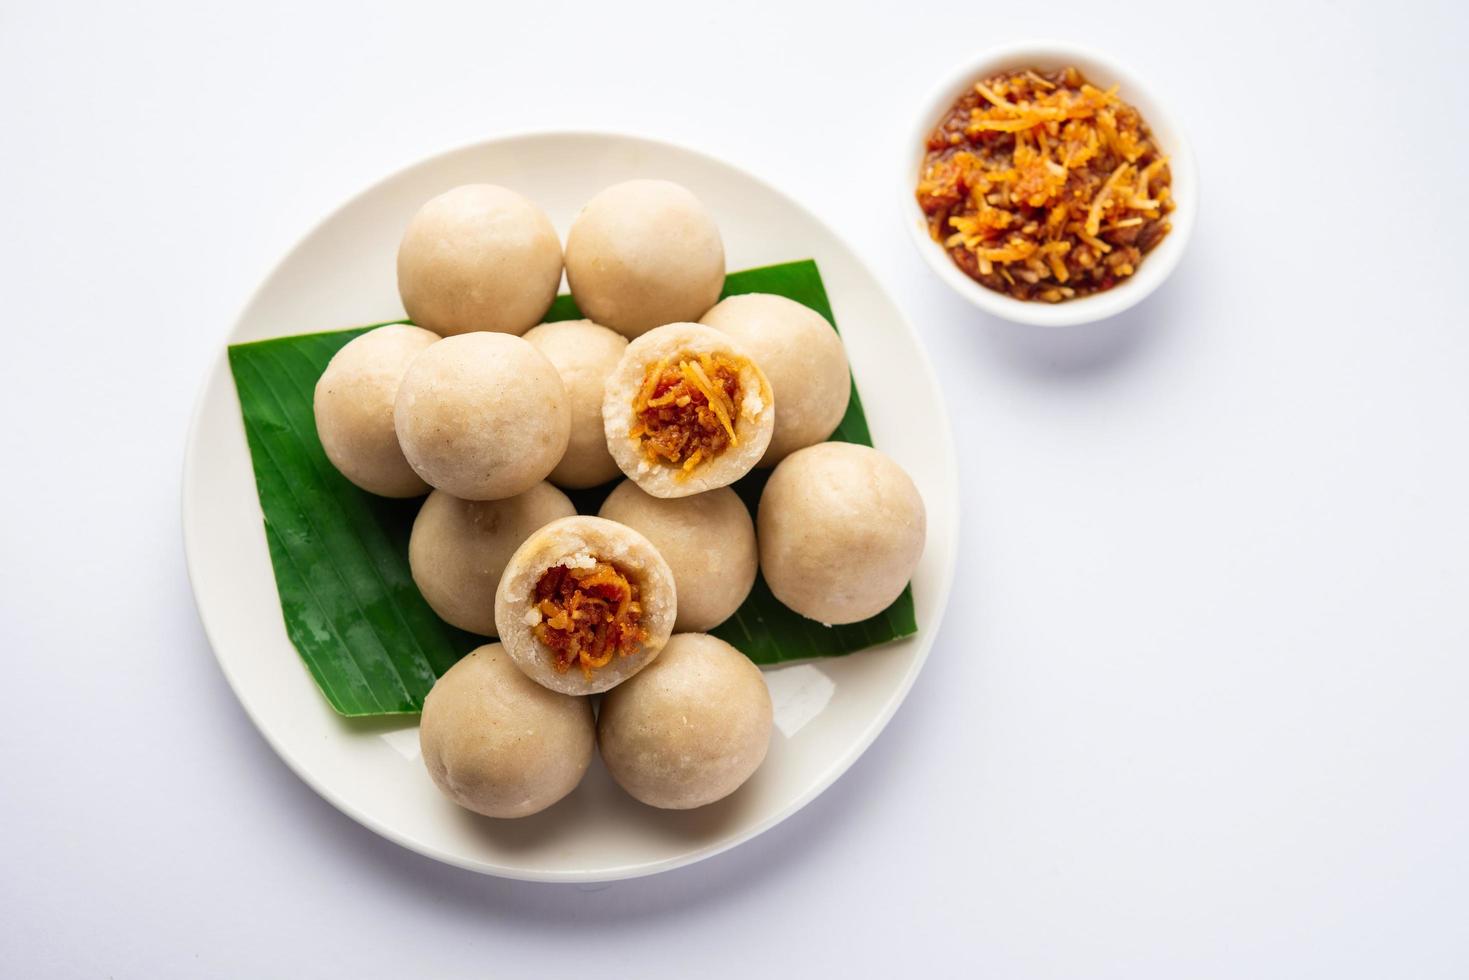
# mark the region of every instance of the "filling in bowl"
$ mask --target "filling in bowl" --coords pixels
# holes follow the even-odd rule
[[[1019,299],[1053,303],[1104,291],[1133,275],[1145,257],[1169,232],[1173,203],[1168,162],[1138,110],[1119,98],[1116,85],[1104,91],[1093,86],[1074,67],[1052,72],[1014,71],[980,81],[959,97],[929,137],[917,197],[933,236],[966,274],[987,288]]]
[[[727,448],[740,445],[735,426],[745,401],[741,359],[718,353],[683,354],[663,358],[648,369],[633,403],[634,423],[628,435],[639,440],[648,462],[679,467],[679,478],[686,478],[699,465],[719,457]]]
[[[552,652],[555,671],[563,674],[578,664],[587,678],[612,661],[615,655],[627,656],[636,652],[649,635],[643,624],[637,582],[614,565],[589,555],[579,555],[547,569],[536,582],[532,632],[536,639]]]

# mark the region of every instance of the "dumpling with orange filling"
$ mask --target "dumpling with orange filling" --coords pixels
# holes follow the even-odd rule
[[[717,329],[694,323],[674,323],[655,328],[630,343],[608,381],[603,400],[603,423],[609,451],[621,470],[650,495],[663,498],[681,497],[728,485],[750,471],[764,455],[774,431],[776,406],[768,379],[744,347]]]
[[[654,546],[638,531],[599,517],[575,516],[554,521],[532,534],[510,559],[496,594],[495,621],[501,642],[522,672],[542,686],[567,694],[579,695],[603,692],[638,672],[659,654],[671,633],[676,618],[677,596],[672,571]]]

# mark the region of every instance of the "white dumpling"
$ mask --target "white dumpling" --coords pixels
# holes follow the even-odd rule
[[[548,217],[528,199],[506,188],[487,184],[472,184],[454,188],[428,201],[412,218],[401,241],[397,259],[398,284],[403,305],[413,322],[447,337],[477,330],[521,334],[543,318],[556,296],[562,273],[562,253],[559,239]]]
[[[642,179],[617,184],[595,195],[575,218],[568,234],[565,255],[567,277],[573,297],[584,315],[631,338],[663,324],[696,321],[717,302],[725,279],[725,254],[720,233],[711,213],[690,190],[669,181]]]
[[[832,441],[796,451],[776,467],[763,491],[757,516],[761,572],[775,597],[802,616],[830,625],[858,622],[880,613],[897,598],[914,573],[925,543],[926,523],[924,503],[911,478],[898,464],[874,448]]]

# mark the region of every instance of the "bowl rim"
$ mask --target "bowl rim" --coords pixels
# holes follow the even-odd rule
[[[1114,58],[1091,47],[1061,40],[1029,39],[987,48],[944,74],[920,103],[900,157],[900,207],[910,239],[933,271],[949,287],[986,313],[1017,323],[1047,327],[1061,327],[1101,321],[1130,309],[1156,290],[1176,268],[1191,237],[1198,210],[1199,184],[1196,159],[1186,133],[1150,84]],[[925,216],[913,198],[926,140],[944,111],[975,81],[998,70],[1036,62],[1074,64],[1105,82],[1119,84],[1129,102],[1139,107],[1154,133],[1165,133],[1175,202],[1169,235],[1146,258],[1135,274],[1108,291],[1053,304],[1015,299],[982,286],[958,268],[945,250],[930,237]]]

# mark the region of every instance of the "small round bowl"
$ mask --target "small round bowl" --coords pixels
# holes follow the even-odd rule
[[[920,107],[904,150],[900,192],[903,218],[916,247],[942,281],[985,312],[1018,323],[1055,327],[1093,322],[1119,314],[1147,297],[1172,273],[1187,246],[1198,208],[1198,179],[1194,156],[1181,128],[1155,95],[1155,91],[1113,60],[1090,49],[1060,42],[1031,41],[994,48],[965,63],[936,87]],[[952,104],[976,82],[1002,72],[1026,68],[1045,71],[1074,66],[1099,89],[1119,85],[1119,96],[1139,110],[1162,151],[1169,159],[1175,210],[1170,214],[1171,230],[1143,259],[1135,273],[1109,290],[1057,303],[1020,300],[984,287],[962,271],[939,242],[934,241],[915,195],[928,137]]]

